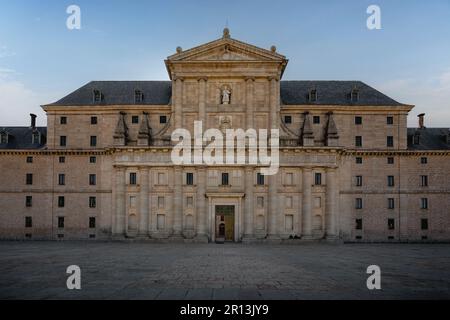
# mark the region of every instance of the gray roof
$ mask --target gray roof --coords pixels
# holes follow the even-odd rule
[[[281,81],[280,87],[281,93],[281,102],[286,105],[347,105],[370,106],[398,106],[403,105],[360,81]],[[101,105],[130,105],[135,104],[135,90],[139,90],[144,94],[143,102],[138,104],[153,105],[168,105],[171,101],[172,86],[170,81],[92,81],[51,105],[64,106]],[[94,90],[100,90],[104,99],[100,102],[93,102]],[[308,98],[309,92],[313,89],[317,90],[317,101],[311,103]],[[359,96],[358,101],[352,102],[350,98],[351,91],[356,88],[358,90]]]
[[[322,105],[346,105],[369,106],[398,106],[403,105],[375,89],[360,81],[280,81],[281,100],[284,105],[309,105],[313,104]],[[309,102],[309,94],[311,90],[316,90],[317,94],[317,102]],[[359,97],[356,102],[351,101],[351,93],[353,89],[357,89]]]
[[[425,128],[421,129],[417,128],[408,128],[407,132],[408,136],[408,149],[417,150],[450,150],[450,144],[448,143],[450,140],[450,128]],[[414,135],[419,135],[419,143],[415,144],[413,139]]]
[[[40,143],[33,144],[32,137],[33,129],[30,127],[0,127],[0,133],[8,133],[8,144],[0,144],[0,149],[38,149],[42,148],[46,145],[46,141],[47,127],[37,127],[35,128],[41,135]]]
[[[135,104],[135,91],[138,90],[142,92],[143,96],[143,101],[138,104],[151,105],[166,105],[170,103],[171,93],[171,81],[92,81],[54,103],[49,105],[66,106],[97,105],[128,105]],[[94,90],[99,90],[102,94],[103,98],[101,102],[94,102]]]

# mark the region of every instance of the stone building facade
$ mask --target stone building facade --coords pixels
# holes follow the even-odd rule
[[[418,128],[407,128],[407,116],[414,106],[399,103],[360,81],[281,81],[288,60],[273,47],[265,50],[231,38],[227,29],[222,38],[186,51],[180,48],[164,61],[171,81],[102,81],[90,82],[57,102],[42,106],[47,114],[47,128],[36,127],[33,114],[30,127],[0,127],[0,166],[1,170],[0,199],[0,237],[4,239],[143,239],[157,241],[265,241],[324,240],[367,241],[450,241],[450,132],[448,128],[425,128],[421,114]],[[276,175],[259,175],[259,165],[175,165],[171,160],[171,132],[179,127],[193,131],[194,121],[202,121],[204,128],[280,129],[280,168]]]

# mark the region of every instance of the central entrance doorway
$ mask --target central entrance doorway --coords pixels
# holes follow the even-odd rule
[[[216,241],[220,242],[227,241],[235,241],[234,237],[235,233],[234,231],[235,219],[235,205],[215,205],[215,237]]]

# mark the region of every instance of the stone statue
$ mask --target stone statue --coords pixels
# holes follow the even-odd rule
[[[231,91],[227,88],[225,87],[222,91],[222,99],[221,103],[224,104],[230,104],[230,99]]]
[[[222,117],[220,120],[219,128],[222,133],[225,134],[227,129],[231,129],[232,128],[231,123],[231,118],[228,116],[224,116],[226,117]]]

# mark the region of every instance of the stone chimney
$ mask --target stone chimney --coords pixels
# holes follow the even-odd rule
[[[33,130],[37,129],[36,128],[36,120],[37,116],[34,114],[30,113],[31,121],[30,129],[31,128]]]
[[[425,113],[422,113],[418,115],[419,121],[419,129],[425,129],[426,127],[424,125],[424,119]]]

